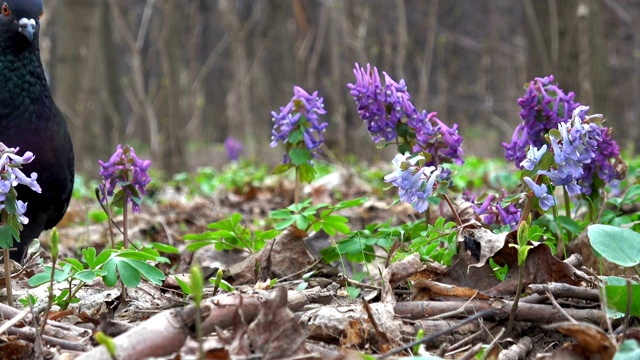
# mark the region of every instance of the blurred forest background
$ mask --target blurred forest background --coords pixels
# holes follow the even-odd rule
[[[508,141],[519,120],[518,98],[524,93],[523,84],[535,76],[553,74],[563,89],[575,91],[579,100],[607,118],[621,147],[633,151],[637,137],[640,106],[640,2],[636,0],[348,0],[46,0],[41,39],[42,55],[56,101],[67,117],[75,146],[77,171],[97,173],[97,159],[106,160],[119,142],[134,145],[138,153],[154,161],[154,166],[171,173],[203,166],[218,166],[226,161],[221,144],[229,135],[244,142],[246,155],[271,164],[280,162],[282,150],[269,148],[272,124],[270,112],[289,102],[294,84],[324,96],[329,126],[325,135],[329,146],[340,159],[350,153],[365,161],[392,160],[381,158],[358,116],[345,84],[354,82],[353,63],[371,63],[397,80],[405,78],[416,108],[437,111],[443,122],[459,124],[465,153],[483,156],[503,156],[502,141]]]

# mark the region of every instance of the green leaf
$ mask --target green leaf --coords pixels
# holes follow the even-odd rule
[[[91,221],[95,223],[102,223],[108,220],[108,216],[105,212],[101,210],[96,210],[98,211],[93,211],[89,212],[88,216]]]
[[[111,260],[116,260],[117,268],[120,279],[125,286],[130,287],[137,287],[141,280],[140,272],[131,264],[136,260],[131,260],[121,259],[117,257]]]
[[[203,284],[204,282],[202,270],[199,266],[195,265],[190,268],[190,283],[192,292],[192,296],[197,307],[201,302],[202,298]]]
[[[287,139],[287,142],[292,144],[296,144],[302,141],[303,139],[303,129],[302,131],[301,127],[290,132]]]
[[[76,259],[74,258],[66,258],[65,261],[72,266],[72,267],[75,271],[79,271],[84,270],[84,267],[82,263]]]
[[[334,207],[334,211],[336,211],[357,206],[364,204],[368,199],[367,197],[361,197],[359,198],[353,199],[340,202],[336,205]]]
[[[287,228],[293,224],[296,220],[296,218],[294,217],[292,217],[288,219],[278,223],[274,225],[274,228],[277,230],[283,230]]]
[[[181,289],[185,295],[191,295],[191,289],[188,283],[177,276],[174,276],[174,278],[181,288]]]
[[[175,247],[167,244],[157,243],[155,242],[150,244],[153,248],[160,252],[168,254],[179,254],[179,250]]]
[[[624,204],[632,204],[636,202],[640,196],[640,185],[636,184],[629,187],[622,200],[623,205]]]
[[[114,287],[117,282],[117,270],[116,272],[118,260],[115,258],[110,258],[104,265],[103,269],[107,273],[102,277],[104,282],[106,286],[110,287]]]
[[[28,284],[33,287],[36,287],[49,282],[50,280],[50,272],[41,272],[43,273],[38,273],[34,275],[29,279]]]
[[[0,228],[0,248],[5,249],[13,247],[14,242],[14,238],[12,234],[12,229],[7,225],[1,225]]]
[[[300,215],[296,215],[294,218],[296,225],[297,228],[301,230],[305,231],[308,229],[310,221],[309,220],[306,216]]]
[[[95,260],[95,267],[91,268],[94,269],[104,264],[113,256],[116,251],[117,250],[111,249],[105,249],[101,251],[101,252]]]
[[[640,359],[640,346],[637,340],[633,339],[628,339],[624,341],[620,345],[618,349],[613,358],[613,360],[635,360]]]
[[[301,166],[301,165],[309,162],[312,158],[312,156],[309,150],[305,148],[293,148],[289,153],[290,158],[293,165],[296,166]]]
[[[588,226],[588,235],[592,246],[594,250],[603,256],[608,260],[621,266],[630,267],[640,263],[640,234],[632,230],[607,225],[597,224]]]
[[[78,271],[74,276],[74,278],[82,281],[86,283],[92,282],[94,280],[99,276],[96,272],[97,271],[89,270]]]
[[[285,163],[287,164],[280,164],[275,167],[272,172],[275,175],[281,174],[286,172],[290,169],[294,167],[294,165],[290,163]]]
[[[314,179],[316,175],[316,171],[312,165],[308,163],[304,163],[299,166],[299,171],[300,181],[304,183],[311,183]]]
[[[280,210],[272,211],[269,216],[270,217],[276,219],[282,219],[291,218],[292,216],[291,212],[289,210],[285,209],[278,209]]]
[[[411,153],[411,146],[407,143],[402,143],[397,146],[398,153],[402,154]]]
[[[96,249],[92,247],[81,250],[82,251],[83,257],[89,268],[93,269],[95,264]]]
[[[625,314],[627,310],[628,288],[625,283],[625,286],[607,285],[606,287],[607,305],[611,308]],[[630,316],[640,316],[640,284],[631,282],[631,297]]]
[[[547,150],[540,160],[536,167],[542,170],[548,170],[555,162],[553,154],[553,152]],[[536,171],[536,169],[533,170]]]
[[[163,272],[154,266],[142,261],[134,260],[128,260],[125,262],[136,270],[150,282],[156,285],[161,285],[164,280],[165,280],[165,276]]]

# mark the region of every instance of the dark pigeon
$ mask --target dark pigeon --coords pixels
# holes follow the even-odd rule
[[[42,189],[42,193],[37,193],[22,184],[17,187],[18,198],[28,204],[26,214],[30,221],[24,227],[16,250],[11,252],[11,258],[17,261],[21,261],[26,248],[33,239],[38,237],[43,230],[52,228],[61,220],[67,209],[72,193],[74,178],[74,157],[72,144],[65,119],[53,101],[40,58],[39,44],[40,19],[43,14],[43,0],[2,0],[0,12],[0,141],[10,147],[20,147],[19,154],[30,151],[35,155],[34,160],[22,168],[25,174],[37,173],[37,180]]]

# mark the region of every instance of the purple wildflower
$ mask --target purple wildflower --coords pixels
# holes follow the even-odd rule
[[[230,136],[224,141],[224,146],[228,159],[232,161],[237,161],[242,153],[243,154],[244,150],[242,142],[241,142]]]
[[[126,196],[126,204],[132,203],[133,212],[140,212],[140,196],[146,194],[146,186],[151,180],[147,172],[151,164],[150,160],[142,160],[137,157],[135,153],[134,148],[128,145],[118,145],[117,149],[107,162],[99,161],[101,167],[100,174],[103,178],[103,182],[100,186],[100,190],[103,195],[101,201],[105,201],[107,196],[113,196],[117,185],[123,190]]]
[[[514,230],[520,220],[521,210],[517,208],[514,204],[510,203],[503,207],[501,204],[502,199],[506,198],[506,193],[503,189],[503,194],[498,198],[493,194],[489,194],[479,206],[476,202],[476,194],[464,193],[463,199],[470,202],[471,206],[479,220],[486,225],[508,225]]]
[[[320,151],[319,147],[324,142],[323,133],[328,125],[328,123],[320,121],[319,115],[327,114],[323,104],[323,98],[318,96],[318,91],[314,92],[310,95],[305,90],[297,86],[293,86],[294,95],[290,102],[285,106],[280,108],[279,112],[272,112],[274,124],[272,132],[272,138],[271,147],[275,147],[280,141],[284,144],[290,143],[297,144],[302,139],[306,147],[314,158]],[[301,131],[301,137],[294,141],[289,137],[297,130]],[[285,154],[284,161],[286,163],[290,161],[288,154]]]
[[[356,63],[354,71],[356,83],[347,85],[357,105],[357,110],[360,118],[365,121],[368,130],[374,142],[385,141],[389,142],[395,140],[398,136],[398,131],[408,129],[413,136],[409,136],[401,131],[402,143],[410,146],[405,149],[415,152],[427,152],[427,165],[434,166],[447,162],[463,163],[462,157],[463,153],[461,148],[462,138],[458,133],[456,123],[450,128],[437,118],[435,112],[418,111],[412,102],[404,80],[396,81],[383,71],[384,85],[376,68],[368,64],[365,69]]]
[[[574,100],[575,93],[571,92],[567,94],[556,85],[552,84],[554,77],[551,75],[546,77],[533,79],[529,84],[524,96],[517,101],[521,108],[520,116],[523,121],[515,130],[511,143],[502,143],[506,151],[505,158],[509,161],[514,161],[519,167],[526,156],[527,148],[531,145],[539,149],[545,142],[545,136],[549,130],[557,128],[559,123],[569,120],[573,112],[580,104]]]
[[[432,155],[436,165],[442,162],[453,162],[461,166],[465,161],[461,158],[464,154],[461,146],[463,139],[457,132],[458,125],[454,123],[453,127],[449,127],[436,117],[436,113],[429,114],[429,118],[437,124],[436,128],[439,135],[437,139],[431,146],[428,146],[424,149]]]

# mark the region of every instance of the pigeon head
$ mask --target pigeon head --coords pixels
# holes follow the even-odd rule
[[[0,37],[3,38],[0,42],[5,49],[8,47],[13,50],[23,50],[31,46],[38,38],[38,33],[40,25],[40,19],[44,13],[42,0],[0,0]]]

